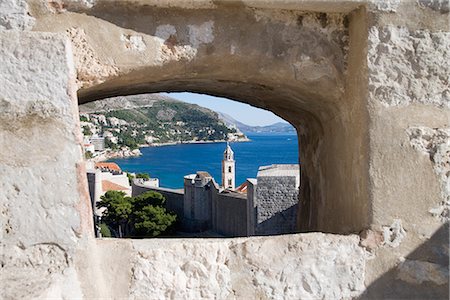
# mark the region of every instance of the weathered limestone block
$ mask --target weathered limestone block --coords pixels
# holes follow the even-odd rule
[[[2,0],[0,3],[0,30],[30,30],[34,23],[34,18],[30,16],[27,1],[21,0]]]
[[[157,240],[115,241],[101,240],[97,242],[108,261],[113,251],[115,256],[122,257],[117,263],[124,266],[123,258],[127,259],[131,276],[129,283],[117,280],[109,284],[115,286],[130,287],[128,296],[132,299],[254,299],[258,298],[281,299],[347,299],[358,296],[364,288],[365,255],[363,250],[358,245],[360,239],[356,236],[344,236],[316,233],[283,236],[242,238],[221,240],[205,240],[201,239],[191,240]]]
[[[450,118],[450,89],[449,85],[450,55],[450,27],[441,20],[448,20],[448,11],[437,15],[430,5],[434,7],[433,1],[420,1],[411,5],[401,4],[409,13],[404,20],[394,15],[380,14],[379,18],[368,28],[368,108],[371,119],[370,141],[371,147],[370,172],[374,196],[373,205],[373,223],[387,227],[396,219],[403,219],[403,225],[407,231],[414,225],[414,234],[430,237],[442,224],[431,219],[428,211],[439,204],[433,214],[441,215],[446,209],[440,210],[447,200],[448,180],[445,169],[448,154],[446,149],[449,137],[446,132]],[[428,158],[419,155],[412,147],[428,154]],[[413,27],[415,19],[423,21]],[[409,205],[414,201],[414,206]]]
[[[448,14],[450,10],[450,2],[447,0],[416,0],[419,7],[425,8],[429,8],[435,11],[437,11],[443,14]]]
[[[450,209],[450,128],[435,129],[424,127],[414,127],[408,128],[407,133],[409,134],[411,146],[422,153],[429,156],[429,158],[433,165],[433,169],[440,181],[441,189],[441,201],[437,202],[435,207],[431,207],[429,211],[432,215],[439,218],[443,223],[448,222],[450,217],[449,213]]]
[[[67,55],[67,47],[71,46],[63,36],[52,34],[32,34],[3,32],[0,41],[0,110],[0,141],[1,153],[0,162],[2,166],[0,171],[2,190],[1,199],[3,205],[9,205],[12,230],[7,234],[6,239],[11,238],[26,246],[40,242],[56,242],[63,247],[73,245],[76,240],[76,232],[80,230],[80,217],[75,207],[80,200],[75,169],[75,164],[81,160],[81,152],[77,135],[77,123],[73,117],[75,100],[70,93],[70,77],[73,70]]]
[[[85,31],[80,28],[74,27],[67,29],[67,33],[71,40],[73,48],[75,66],[77,71],[77,79],[78,87],[80,88],[87,85],[92,85],[101,83],[106,77],[117,75],[117,68],[112,64],[105,64],[100,62],[96,53],[90,44],[88,43]]]
[[[384,106],[404,106],[414,103],[428,104],[443,108],[450,108],[450,89],[449,85],[450,55],[450,32],[431,32],[427,30],[419,30],[413,31],[403,27],[386,26],[381,28],[371,27],[369,34],[369,90]]]
[[[367,264],[365,298],[401,298],[448,299],[448,246],[449,242],[448,227],[448,170],[450,155],[449,149],[450,93],[449,83],[450,41],[449,15],[437,1],[401,1],[396,15],[376,12],[368,31],[368,108],[370,116],[370,151],[369,170],[371,179],[372,209],[372,230],[383,233],[384,241],[381,245],[376,245],[373,258]]]
[[[0,235],[1,257],[1,297],[8,299],[47,297],[81,297],[80,286],[73,260],[78,245],[84,235],[92,233],[90,216],[83,187],[79,186],[84,176],[80,178],[82,170],[76,168],[82,157],[79,136],[79,129],[74,92],[74,70],[71,57],[70,42],[62,35],[46,33],[29,33],[13,31],[0,32],[0,206],[2,227]]]
[[[26,248],[17,246],[9,247],[3,245],[2,253],[0,257],[2,268],[0,272],[0,277],[2,281],[0,285],[1,289],[0,296],[3,299],[31,299],[36,297],[49,298],[53,297],[58,299],[62,296],[74,298],[78,298],[82,297],[79,281],[71,260],[66,251],[55,244],[40,243]]]
[[[64,1],[64,9],[55,13],[51,5],[34,11],[37,19],[35,31],[69,32],[76,37],[73,45],[78,74],[80,83],[80,102],[86,102],[85,97],[101,85],[108,86],[108,82],[118,80],[118,84],[125,84],[122,89],[111,85],[110,95],[123,93],[123,89],[130,89],[137,83],[140,89],[145,88],[140,81],[144,76],[149,83],[176,77],[181,82],[171,82],[166,88],[173,89],[185,79],[199,78],[206,80],[202,74],[208,70],[212,75],[223,72],[217,79],[236,81],[236,73],[244,80],[261,84],[267,80],[265,76],[287,76],[291,84],[304,86],[325,84],[329,88],[320,91],[336,99],[341,90],[336,85],[343,85],[342,76],[345,71],[345,60],[348,48],[348,35],[345,16],[339,13],[318,14],[292,10],[281,11],[258,8],[238,9],[224,6],[222,14],[212,8],[220,8],[206,1],[199,1],[200,9],[183,11],[182,7],[197,4],[183,1],[167,4],[157,1],[148,6],[141,7],[141,3],[98,1]],[[230,26],[228,15],[236,15],[236,23]],[[238,68],[240,72],[227,72],[232,68]],[[166,5],[173,7],[164,12],[162,8]],[[242,60],[250,57],[250,61],[242,65]],[[287,70],[280,70],[280,65],[286,66]],[[87,2],[94,5],[81,5]],[[160,68],[167,65],[167,69]]]

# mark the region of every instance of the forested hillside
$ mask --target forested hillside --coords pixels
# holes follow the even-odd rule
[[[225,140],[235,141],[247,139],[237,128],[229,127],[219,118],[217,113],[199,106],[182,102],[166,97],[161,98],[149,97],[147,102],[141,98],[131,102],[120,99],[120,103],[125,107],[133,107],[126,109],[117,109],[118,105],[114,98],[110,99],[112,110],[108,110],[108,102],[104,99],[98,105],[91,104],[87,107],[80,107],[83,131],[86,136],[95,134],[105,136],[107,146],[112,149],[123,146],[127,146],[133,149],[141,145],[149,144],[149,145],[165,143]],[[96,107],[102,110],[94,112]]]

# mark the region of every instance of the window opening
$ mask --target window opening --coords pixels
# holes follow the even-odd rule
[[[273,115],[276,124],[246,124],[219,110],[193,105],[194,101],[182,101],[172,98],[170,94],[149,94],[129,97],[132,108],[122,108],[123,101],[114,98],[106,99],[80,106],[80,118],[84,139],[84,147],[88,168],[88,181],[98,235],[103,237],[212,236],[243,236],[291,233],[296,231],[300,174],[298,162],[298,143],[295,129],[289,124]],[[211,97],[210,102],[227,101],[240,104],[234,101]],[[184,93],[189,98],[210,96]],[[152,105],[145,105],[146,101]]]

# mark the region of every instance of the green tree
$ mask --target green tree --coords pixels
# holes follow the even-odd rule
[[[111,231],[110,230],[106,223],[100,223],[100,232],[102,237],[112,237]]]
[[[92,131],[91,131],[89,126],[85,125],[87,126],[83,126],[83,135],[88,136],[92,135]]]
[[[140,211],[136,211],[134,215],[135,223],[135,228],[137,236],[150,237],[154,237],[168,231],[176,221],[176,215],[174,214],[168,213],[164,207],[148,205],[148,206],[143,207]]]
[[[80,116],[80,121],[84,122],[88,122],[89,121],[87,117],[85,116]]]
[[[105,140],[105,147],[114,150],[118,149],[118,145],[117,144],[112,142],[109,137],[106,137]]]
[[[114,228],[118,228],[119,233],[119,237],[129,236],[146,237],[154,237],[169,231],[173,229],[177,218],[175,214],[167,212],[164,206],[166,201],[165,197],[160,193],[152,191],[147,192],[135,197],[126,197],[125,193],[120,191],[108,191],[101,197],[101,201],[97,203],[97,208],[107,208],[103,214],[102,221],[108,226]]]
[[[137,143],[133,137],[124,134],[120,140],[122,145],[127,146],[132,150],[140,148],[139,147]]]
[[[137,196],[132,198],[133,207],[136,212],[141,210],[146,206],[158,206],[163,207],[165,204],[166,200],[164,196],[160,193],[153,191],[149,191]]]
[[[147,173],[138,173],[136,176],[136,178],[140,178],[145,180],[143,181],[146,181],[150,179],[150,175]]]
[[[132,173],[126,172],[127,178],[128,176],[129,184],[132,185],[132,182],[135,177]]]
[[[105,195],[101,196],[101,201],[97,203],[97,208],[106,208],[106,211],[103,213],[102,220],[106,223],[110,225],[117,226],[119,230],[119,237],[122,237],[128,233],[123,231],[124,230],[133,211],[133,206],[130,197],[125,197],[125,193],[121,191],[107,191]]]
[[[93,153],[90,151],[86,151],[85,153],[85,157],[86,159],[90,159],[93,158]]]
[[[173,229],[176,221],[176,215],[171,213],[167,212],[164,206],[166,202],[165,197],[160,193],[153,191],[149,191],[133,198],[133,206],[134,208],[133,219],[136,236],[145,237],[154,237],[169,231]]]

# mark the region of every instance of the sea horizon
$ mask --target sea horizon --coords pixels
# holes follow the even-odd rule
[[[212,175],[216,182],[221,184],[221,167],[222,157],[226,142],[216,142],[214,143],[185,143],[141,148],[142,155],[138,157],[120,158],[115,158],[107,161],[117,163],[123,171],[135,173],[148,173],[152,177],[160,179],[160,187],[176,189],[183,188],[183,180],[184,176],[200,171],[205,171]],[[299,164],[297,133],[252,133],[247,135],[251,141],[243,142],[229,142],[235,154],[236,166],[236,186],[240,185],[248,178],[256,178],[258,167],[274,164]]]

